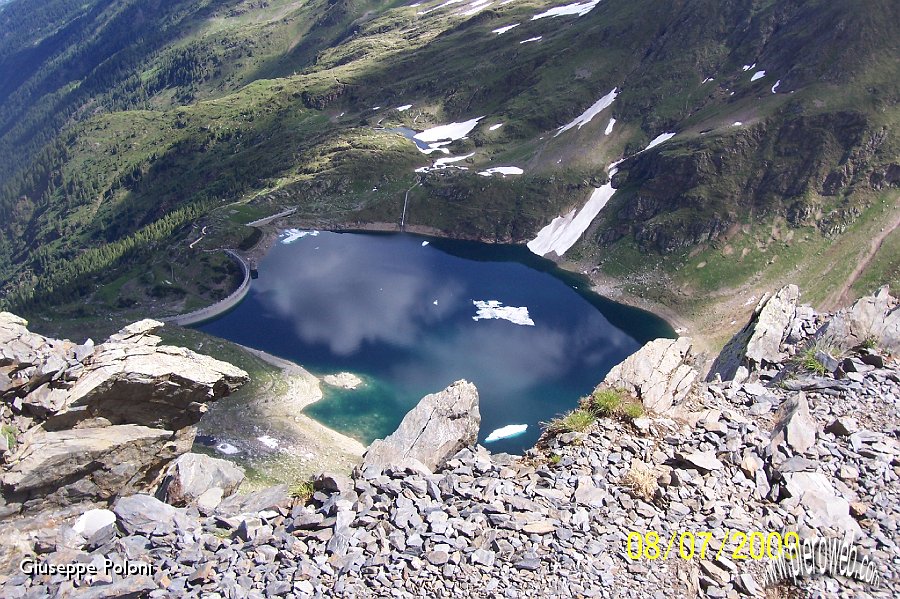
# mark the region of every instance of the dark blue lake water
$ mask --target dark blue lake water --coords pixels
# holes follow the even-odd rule
[[[259,264],[259,275],[246,299],[233,311],[197,327],[212,334],[295,361],[318,375],[347,371],[361,375],[367,384],[355,390],[340,390],[324,386],[325,398],[305,411],[319,421],[366,444],[391,433],[422,396],[440,390],[459,378],[473,382],[479,390],[482,421],[480,443],[494,430],[507,425],[528,425],[525,434],[485,444],[493,451],[520,452],[533,445],[540,435],[540,423],[571,409],[602,380],[610,368],[652,338],[675,335],[666,322],[649,313],[612,302],[588,291],[586,279],[561,270],[523,247],[437,239],[405,234],[322,233],[300,237],[285,234]]]

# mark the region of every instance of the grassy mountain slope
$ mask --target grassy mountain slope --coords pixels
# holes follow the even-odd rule
[[[32,67],[14,73],[9,61],[0,62],[0,100],[14,109],[0,127],[0,162],[10,175],[0,200],[7,242],[0,245],[0,268],[9,302],[31,301],[32,288],[51,302],[77,279],[80,294],[111,278],[121,282],[139,255],[185,268],[199,255],[185,247],[204,223],[215,226],[202,248],[238,243],[245,234],[234,223],[286,207],[298,207],[298,217],[327,223],[396,222],[410,188],[409,221],[458,236],[525,241],[554,217],[582,204],[592,188],[606,181],[606,165],[627,155],[614,182],[619,190],[571,255],[654,292],[667,301],[815,271],[814,251],[865,238],[869,229],[890,222],[897,205],[900,153],[897,142],[899,53],[890,25],[899,21],[900,7],[888,1],[836,2],[701,1],[688,3],[605,0],[583,16],[532,18],[559,3],[535,0],[479,6],[337,2],[173,2],[141,24],[133,16],[143,5],[88,3],[77,14],[65,3],[44,5],[45,13],[14,37],[0,39],[0,48],[18,49]],[[400,125],[415,129],[485,116],[473,133],[448,147],[470,169],[413,174],[431,161],[400,135],[381,128]],[[615,87],[621,91],[614,104],[587,125],[556,135],[556,130]],[[833,256],[832,277],[812,278],[823,300],[853,267],[852,251]],[[132,48],[116,50],[116,19],[131,14],[127,31],[153,31]],[[513,164],[526,170],[522,177],[479,177],[475,169]],[[127,250],[72,268],[75,256],[114,244]],[[873,261],[865,280],[881,280],[898,266],[892,256]],[[0,22],[21,14],[32,0],[16,0],[0,13]],[[677,136],[649,152],[638,153],[649,140],[668,130]],[[198,302],[209,290],[181,289]],[[99,293],[100,308],[121,296]],[[618,120],[611,135],[603,134],[610,117]],[[500,35],[493,30],[516,23],[520,25]]]

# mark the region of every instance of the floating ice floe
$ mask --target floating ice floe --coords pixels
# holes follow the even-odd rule
[[[569,123],[559,128],[554,137],[558,136],[562,133],[576,126],[577,125],[579,129],[591,121],[594,117],[613,103],[618,94],[618,88],[614,88],[613,90],[601,98],[586,110],[579,116]]]
[[[397,111],[402,112],[409,110],[412,106],[412,104],[408,104],[406,105],[400,106],[396,108]]]
[[[498,28],[491,31],[497,35],[501,35],[520,25],[520,23],[517,23]]]
[[[772,86],[771,91],[773,94],[777,93],[776,91],[779,86],[780,86],[781,82],[780,78],[776,83]]]
[[[490,126],[489,129],[489,131],[494,131],[502,127],[503,125],[503,123],[498,123],[500,124],[495,124]]]
[[[609,136],[612,132],[617,119],[614,118],[610,118],[609,122],[604,132],[604,135]]]
[[[528,425],[526,424],[519,425],[508,425],[497,429],[491,432],[485,439],[485,443],[490,443],[499,440],[518,436],[526,432]]]
[[[429,245],[430,243],[429,241],[425,240],[426,241],[422,241],[421,246],[424,247]]]
[[[645,151],[655,147],[667,141],[677,134],[673,132],[668,132],[659,135],[651,141],[643,151]]]
[[[258,441],[267,447],[271,449],[276,449],[279,445],[279,441],[276,439],[268,435],[263,435],[257,438]]]
[[[762,70],[755,72],[753,76],[751,78],[751,82],[753,82],[764,77],[767,71],[763,70]]]
[[[317,236],[321,233],[316,230],[301,230],[294,228],[283,231],[280,235],[282,244],[289,244],[299,239],[309,236]]]
[[[589,0],[585,2],[576,3],[555,7],[532,17],[532,21],[548,17],[556,17],[572,15],[583,16],[587,14],[591,11],[599,4],[600,0]]]
[[[756,63],[755,63],[748,65],[744,65],[741,69],[745,72],[755,67],[756,65]]]
[[[215,449],[221,453],[227,455],[232,455],[240,453],[240,450],[235,446],[227,442],[223,442],[216,445]]]
[[[522,44],[539,41],[542,39],[542,36],[537,36],[535,37],[529,38],[525,40],[520,41],[519,43]]]
[[[438,301],[436,298],[433,302],[433,305],[437,306],[439,302]]]
[[[518,325],[529,326],[535,326],[534,321],[529,317],[528,308],[524,307],[503,306],[502,302],[495,300],[473,300],[473,303],[477,309],[477,313],[472,319],[476,321],[484,319],[501,319],[506,320]]]
[[[496,167],[490,168],[484,171],[479,172],[478,174],[484,176],[492,176],[493,174],[510,175],[520,175],[524,173],[524,172],[521,168],[512,166],[508,166],[506,167],[502,166],[500,167]]]

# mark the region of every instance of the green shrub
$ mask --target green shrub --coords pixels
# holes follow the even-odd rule
[[[644,415],[644,411],[642,403],[637,402],[631,402],[623,406],[621,412],[624,417],[629,420],[634,420]]]
[[[596,421],[596,416],[588,410],[579,408],[553,420],[546,425],[547,432],[554,434],[560,434],[570,432],[582,432],[588,427]]]
[[[312,480],[303,480],[291,485],[290,490],[291,496],[305,502],[309,500],[314,493],[314,488]]]
[[[822,375],[826,374],[827,370],[825,366],[816,356],[817,347],[813,346],[808,348],[800,355],[799,364],[805,369],[811,372],[814,372]]]
[[[609,417],[618,414],[623,403],[622,393],[614,389],[603,389],[594,392],[591,398],[591,405],[592,409],[598,416],[605,417]]]

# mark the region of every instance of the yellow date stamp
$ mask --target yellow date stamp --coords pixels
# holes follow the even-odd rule
[[[779,533],[758,531],[745,532],[727,529],[718,534],[708,531],[672,531],[667,537],[653,531],[643,533],[634,531],[628,533],[625,547],[627,556],[633,560],[647,560],[666,559],[670,556],[686,560],[697,559],[719,559],[723,556],[732,560],[794,559],[801,551],[801,540],[796,532]]]

